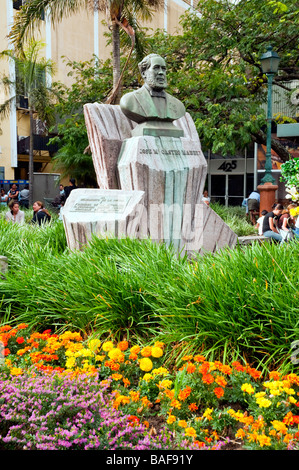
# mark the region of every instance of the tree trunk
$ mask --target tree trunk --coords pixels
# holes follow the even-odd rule
[[[120,76],[121,72],[120,61],[120,29],[118,24],[114,21],[113,20],[112,29],[113,52],[113,89],[115,89],[118,83]],[[121,91],[121,87],[120,87],[116,98],[114,102],[116,104],[118,104],[120,100]]]
[[[30,136],[29,157],[29,206],[32,206],[33,202],[33,194],[34,174],[33,176],[34,168],[34,152],[33,131],[33,124],[34,126],[33,119],[33,112],[31,106],[29,107],[30,125]]]
[[[283,161],[284,162],[288,161],[290,158],[290,154],[286,148],[276,139],[272,138],[271,143],[271,147]],[[260,131],[256,133],[252,136],[254,140],[257,144],[261,144],[266,145],[266,141],[267,139],[266,134],[262,131],[260,129]]]

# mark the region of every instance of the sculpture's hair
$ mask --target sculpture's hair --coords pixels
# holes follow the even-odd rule
[[[154,53],[152,53],[143,58],[143,59],[138,65],[139,69],[141,74],[150,67],[151,63],[151,59],[155,57],[162,57],[158,54]]]

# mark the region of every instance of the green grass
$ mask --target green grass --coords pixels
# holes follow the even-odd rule
[[[238,236],[242,236],[257,235],[258,233],[254,226],[250,223],[249,218],[246,218],[245,208],[238,206],[231,206],[227,207],[222,205],[218,203],[212,203],[211,207],[229,226]]]

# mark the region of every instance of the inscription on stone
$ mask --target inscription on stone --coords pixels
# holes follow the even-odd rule
[[[96,213],[107,214],[111,213],[118,214],[123,214],[125,210],[131,199],[131,195],[124,195],[118,196],[101,196],[89,198],[90,197],[83,197],[76,201],[72,208],[71,207],[70,212],[88,213]]]
[[[168,150],[164,149],[158,149],[142,148],[139,150],[141,154],[147,154],[152,155],[150,154],[159,155],[173,155],[177,156],[182,155],[184,156],[189,155],[201,155],[201,151],[199,150],[193,150],[173,149]]]

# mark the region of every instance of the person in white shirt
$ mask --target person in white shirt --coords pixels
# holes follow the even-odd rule
[[[255,228],[258,229],[258,233],[261,237],[263,234],[263,223],[264,217],[267,213],[268,212],[267,210],[263,210],[261,213],[261,215],[258,219],[256,223]]]
[[[210,197],[208,196],[208,192],[206,189],[203,193],[202,201],[206,203],[208,205],[210,205]]]
[[[10,205],[10,210],[6,213],[5,218],[8,221],[10,221],[14,223],[24,224],[25,216],[24,212],[19,209],[19,202],[17,201],[13,201]]]

